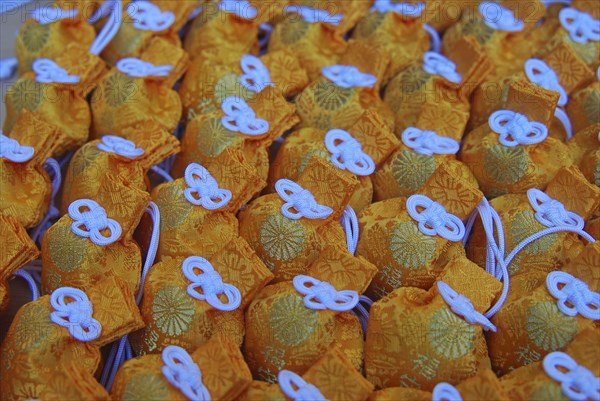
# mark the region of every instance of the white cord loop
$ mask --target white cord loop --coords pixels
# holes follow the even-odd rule
[[[455,63],[439,53],[428,51],[423,55],[423,70],[432,75],[438,75],[455,84],[460,84],[462,80],[462,76],[457,72]]]
[[[156,66],[150,62],[146,62],[137,58],[130,57],[119,60],[116,64],[117,69],[124,74],[134,78],[159,77],[167,77],[173,69],[173,66],[167,65]]]
[[[250,4],[247,0],[222,0],[219,6],[219,10],[225,12],[234,14],[242,19],[251,20],[257,17],[258,13],[257,9]]]
[[[208,210],[217,210],[227,205],[232,198],[232,193],[228,190],[219,188],[217,181],[212,176],[206,168],[196,163],[190,163],[186,169],[184,175],[184,179],[188,187],[184,191],[184,195],[187,200],[194,205],[203,207]]]
[[[401,15],[413,17],[420,17],[425,8],[425,4],[423,3],[414,4],[402,2],[403,3],[392,3],[391,0],[375,0],[373,7],[369,10],[372,12],[385,13],[390,12],[394,12]]]
[[[545,140],[548,135],[548,129],[544,124],[537,122],[530,122],[527,117],[519,113],[508,110],[498,110],[489,116],[488,123],[492,131],[500,135],[499,142],[503,145],[509,147],[514,147],[520,145],[530,145],[537,144]]]
[[[458,293],[447,284],[442,281],[438,281],[438,291],[441,296],[455,314],[463,317],[466,322],[470,324],[478,324],[486,331],[490,330],[496,333],[497,329],[496,326],[490,322],[490,320],[476,310],[469,299],[463,295]]]
[[[562,108],[558,107],[555,110],[555,112],[554,117],[560,121],[565,131],[567,141],[571,139],[573,135],[573,131],[572,124],[569,117],[565,111]]]
[[[128,10],[128,14],[133,20],[133,25],[135,29],[147,31],[160,32],[170,28],[176,19],[174,13],[170,11],[161,12],[160,8],[149,1],[144,0],[142,1],[137,1],[129,5]]]
[[[523,30],[525,26],[524,22],[515,17],[513,11],[495,2],[481,2],[478,8],[479,12],[483,19],[483,22],[491,29],[509,32],[519,32]]]
[[[211,397],[209,392],[202,381],[202,374],[198,365],[194,362],[189,354],[182,347],[170,345],[165,348],[162,352],[162,358],[164,365],[161,369],[163,375],[168,382],[175,387],[186,397],[191,401],[211,401]]]
[[[407,199],[406,208],[408,213],[414,220],[418,222],[418,227],[421,232],[426,235],[431,236],[437,235],[450,241],[455,242],[461,241],[465,234],[465,227],[461,219],[454,215],[447,212],[445,208],[440,204],[423,195],[412,195]],[[417,208],[423,209],[420,213]]]
[[[295,373],[287,370],[281,370],[278,375],[278,383],[281,390],[285,396],[295,401],[327,401],[316,386],[308,383],[301,377]]]
[[[116,242],[119,238],[122,232],[121,227],[117,221],[107,218],[106,210],[93,200],[85,199],[80,199],[71,203],[68,208],[68,214],[74,221],[71,226],[72,233],[81,237],[88,238],[95,244],[101,246],[105,246]],[[111,234],[107,237],[102,235],[101,231],[107,229]],[[87,211],[81,211],[82,207],[87,208]]]
[[[417,153],[430,156],[437,154],[455,154],[459,151],[460,147],[459,143],[453,139],[439,135],[433,131],[423,130],[413,127],[409,127],[403,131],[401,138],[403,143],[408,147],[412,149]]]
[[[90,49],[90,53],[98,56],[117,34],[123,21],[123,17],[122,0],[106,0],[102,5],[99,10],[102,14],[110,8],[111,12],[108,20],[100,32],[99,32]],[[90,19],[100,18],[101,16],[94,14]],[[135,2],[138,4],[142,2]]]
[[[221,106],[222,110],[225,114],[221,120],[222,125],[227,129],[233,132],[239,132],[246,135],[257,136],[267,133],[269,129],[269,124],[266,120],[257,118],[253,109],[240,97],[232,96],[225,99]]]
[[[240,291],[233,285],[224,283],[219,273],[215,270],[208,260],[197,256],[190,256],[182,264],[182,271],[185,277],[193,283],[187,287],[187,291],[190,296],[201,301],[205,301],[214,308],[221,311],[232,311],[236,309],[240,306],[242,299]],[[226,297],[227,303],[223,302],[217,297],[222,294]],[[196,274],[195,269],[201,270],[201,274]],[[197,292],[196,288],[202,288],[202,293]]]
[[[462,397],[456,388],[450,384],[445,382],[441,382],[436,385],[433,390],[432,395],[432,401],[463,401]]]
[[[36,20],[40,24],[44,25],[59,21],[65,19],[74,19],[78,14],[78,10],[74,8],[69,10],[65,10],[61,8],[57,7],[41,7],[34,10],[31,13],[32,18]]]
[[[537,221],[547,227],[572,227],[580,230],[584,228],[585,223],[582,217],[575,213],[567,210],[561,202],[551,198],[545,193],[535,188],[531,188],[527,192],[528,199],[532,208],[536,211],[535,217]]]
[[[130,159],[134,159],[139,157],[144,154],[144,150],[140,148],[136,148],[136,146],[133,142],[117,136],[110,135],[106,135],[102,137],[101,142],[96,145],[97,149],[102,151],[116,154]]]
[[[323,76],[331,81],[337,86],[343,88],[351,88],[366,87],[371,88],[376,84],[377,79],[373,74],[363,73],[356,67],[343,65],[334,65],[320,69]]]
[[[352,310],[359,303],[359,295],[356,291],[350,290],[345,290],[337,291],[330,283],[316,279],[312,277],[304,275],[299,275],[293,278],[293,286],[300,294],[305,295],[303,302],[307,308],[315,310],[323,310],[327,309],[338,312],[344,312]]]
[[[600,21],[595,19],[588,13],[577,10],[574,8],[563,8],[559,14],[559,19],[562,26],[569,34],[572,41],[581,44],[585,44],[589,41],[600,41]]]
[[[281,211],[284,216],[291,219],[297,220],[303,217],[311,219],[325,219],[334,212],[329,206],[319,205],[310,191],[304,189],[296,183],[287,179],[281,179],[276,182],[275,189],[282,200],[286,202],[281,208]],[[297,212],[290,211],[293,207]]]
[[[339,129],[333,129],[328,132],[325,137],[325,146],[332,155],[330,159],[334,166],[342,170],[347,170],[359,176],[367,176],[371,174],[375,171],[375,164],[371,157],[362,151],[362,145],[346,131]]]
[[[275,86],[271,81],[269,70],[264,65],[258,57],[251,55],[246,55],[241,58],[240,62],[241,68],[244,73],[240,78],[240,82],[246,89],[255,93],[259,93],[268,86]]]
[[[543,367],[548,376],[561,384],[561,390],[565,396],[574,401],[583,401],[589,399],[597,401],[600,400],[600,378],[594,376],[590,370],[580,365],[568,355],[562,352],[552,352],[545,357],[543,361]]]
[[[568,316],[573,317],[579,314],[588,319],[593,320],[600,320],[600,294],[590,290],[587,284],[571,275],[565,272],[557,271],[548,274],[546,282],[548,290],[552,296],[558,300],[558,307],[561,312]],[[558,287],[562,284],[562,288]]]
[[[524,68],[526,75],[530,81],[536,85],[548,90],[558,92],[560,95],[558,102],[558,106],[563,106],[567,104],[568,100],[568,95],[564,88],[560,84],[558,76],[555,71],[551,68],[543,61],[539,59],[532,58],[525,62]]]
[[[53,83],[68,84],[76,84],[80,82],[80,77],[75,75],[69,75],[67,71],[59,66],[53,61],[49,59],[42,58],[34,61],[32,65],[33,72],[36,74],[36,82],[49,84]]]
[[[285,6],[284,11],[286,13],[297,13],[303,18],[305,22],[312,23],[326,23],[333,26],[338,26],[341,22],[343,18],[342,14],[331,15],[328,11],[304,6],[288,5],[290,6]]]
[[[19,163],[23,163],[28,161],[32,159],[34,155],[34,148],[27,146],[22,146],[14,139],[8,137],[3,134],[0,129],[0,158],[5,158],[12,162]]]
[[[359,225],[357,216],[354,210],[351,206],[347,205],[342,215],[340,222],[346,235],[347,248],[350,254],[355,255],[356,250],[359,239]]]
[[[50,313],[50,317],[51,321],[60,326],[68,329],[70,335],[77,340],[84,342],[88,342],[96,339],[100,336],[102,328],[101,324],[96,320],[92,318],[93,312],[93,307],[86,294],[82,291],[78,289],[69,287],[62,287],[53,291],[50,298],[51,305],[55,311]],[[71,302],[67,302],[67,298],[71,299]]]
[[[16,57],[0,59],[0,81],[11,78],[17,69],[18,67],[18,61]]]

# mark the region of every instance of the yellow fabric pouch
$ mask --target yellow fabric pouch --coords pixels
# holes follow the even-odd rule
[[[590,84],[586,87],[573,93],[567,105],[567,112],[570,117],[571,122],[573,126],[573,130],[574,134],[582,130],[591,125],[600,123],[600,81],[597,81]]]
[[[585,177],[593,184],[600,187],[600,138],[597,136],[600,131],[600,122],[583,129],[576,133],[572,139],[568,143],[569,148],[573,157],[573,161],[577,164]]]
[[[110,396],[106,390],[96,379],[93,374],[87,370],[77,362],[69,362],[58,369],[53,373],[42,390],[38,393],[38,397],[46,401],[82,400],[91,401],[110,401]]]

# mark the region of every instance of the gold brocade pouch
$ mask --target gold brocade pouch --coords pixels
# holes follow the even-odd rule
[[[273,373],[286,369],[298,374],[303,374],[325,353],[330,349],[335,348],[342,352],[357,370],[361,372],[363,360],[363,333],[359,319],[351,312],[359,303],[359,297],[365,290],[378,269],[364,259],[352,256],[342,244],[327,246],[308,268],[306,275],[298,275],[291,281],[286,281],[267,286],[257,295],[249,306],[246,313],[246,332],[244,346],[244,355],[255,378],[268,381]]]
[[[146,355],[126,361],[117,374],[110,394],[112,400],[152,400],[177,401],[206,399],[229,401],[234,401],[252,383],[252,377],[237,344],[229,338],[216,336],[190,353],[178,346],[169,346],[160,354]]]
[[[93,374],[87,370],[77,362],[70,362],[57,369],[49,378],[43,389],[38,394],[39,399],[46,401],[80,400],[93,401],[110,401],[110,397],[107,391],[96,379]]]
[[[429,291],[412,287],[399,288],[371,306],[365,346],[365,370],[367,379],[378,388],[402,386],[432,391],[436,384],[442,381],[454,385],[477,374],[481,369],[491,369],[483,330],[497,330],[483,314],[491,305],[501,289],[501,282],[464,257],[453,259],[446,265],[437,282]]]
[[[576,133],[572,139],[567,143],[572,155],[574,163],[578,165],[584,176],[593,184],[600,187],[600,138],[598,134],[600,131],[600,123],[596,123]]]
[[[272,372],[268,372],[268,381],[253,381],[246,391],[239,397],[237,401],[284,401],[298,399],[304,394],[314,400],[345,401],[349,400],[358,401],[366,401],[373,390],[373,385],[362,376],[339,349],[333,348],[326,353],[307,370],[301,377],[293,372],[285,370]],[[278,384],[269,384],[278,382]]]
[[[582,130],[591,125],[600,123],[600,78],[597,78],[597,80],[586,87],[576,92],[570,97],[570,101],[567,105],[567,112],[573,127],[574,134]]]
[[[275,282],[290,280],[296,275],[306,273],[308,267],[328,244],[344,243],[346,237],[340,221],[351,195],[358,184],[356,177],[347,175],[335,167],[319,158],[311,158],[305,169],[296,182],[285,179],[279,180],[276,185],[276,193],[262,196],[254,200],[238,215],[240,234],[250,245],[265,264],[275,275]]]
[[[454,172],[448,165],[442,164],[416,193],[409,198],[394,198],[372,204],[359,215],[360,235],[356,254],[364,257],[380,269],[365,294],[376,301],[401,286],[415,287],[428,290],[449,260],[464,253],[461,234],[464,227],[463,222],[483,199],[483,195],[477,188]],[[437,218],[446,229],[437,224],[438,229],[428,229],[427,225],[433,228],[429,209],[444,210]]]
[[[530,188],[544,189],[561,167],[572,164],[572,157],[566,144],[555,138],[548,136],[548,129],[553,118],[559,94],[555,92],[546,90],[524,80],[512,82],[508,90],[505,106],[491,114],[487,122],[465,135],[458,158],[471,169],[485,195],[490,198],[509,193],[524,193]]]
[[[282,178],[296,180],[302,172],[312,157],[318,157],[331,163],[338,168],[347,171],[343,174],[357,176],[359,183],[348,204],[358,213],[364,208],[371,204],[373,193],[373,187],[372,180],[373,174],[399,145],[398,141],[378,114],[372,111],[366,111],[354,124],[327,131],[315,128],[303,128],[288,135],[278,151],[275,159],[271,165],[269,179],[269,192],[274,192],[276,182]]]
[[[133,349],[137,355],[162,352],[168,345],[177,345],[187,350],[195,349],[208,341],[211,337],[220,334],[226,337],[240,347],[244,339],[244,311],[246,307],[255,296],[273,277],[244,240],[238,237],[223,246],[220,251],[207,259],[199,256],[177,257],[166,259],[153,266],[146,277],[140,310],[145,323],[145,328],[129,336]]]
[[[160,185],[152,191],[152,198],[161,212],[160,238],[156,258],[157,262],[167,258],[200,255],[210,258],[217,253],[229,242],[238,237],[238,222],[235,215],[239,210],[244,205],[264,187],[265,183],[245,160],[241,152],[234,150],[226,150],[219,156],[203,166],[193,163],[186,168],[184,178]],[[150,220],[144,217],[138,231],[143,239],[139,242],[147,245],[150,241]]]
[[[434,52],[426,52],[421,60],[415,61],[403,70],[390,81],[385,90],[384,101],[395,115],[395,133],[399,138],[407,127],[415,126],[421,110],[427,103],[439,105],[444,104],[448,107],[460,112],[469,113],[470,107],[469,99],[471,94],[489,73],[491,66],[482,46],[474,38],[465,38],[458,42],[451,52],[447,53],[447,57]]]
[[[0,390],[4,400],[38,399],[47,388],[53,386],[53,377],[69,363],[76,363],[90,374],[95,374],[101,362],[101,347],[132,331],[143,328],[143,321],[138,311],[132,291],[120,279],[108,278],[91,286],[86,292],[70,287],[62,287],[56,290],[50,295],[46,295],[21,307],[14,318],[2,345],[0,353],[3,362],[0,366]]]

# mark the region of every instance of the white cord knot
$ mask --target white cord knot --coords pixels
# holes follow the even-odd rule
[[[49,314],[51,321],[60,326],[68,329],[70,335],[77,340],[84,342],[88,342],[96,339],[100,336],[102,328],[101,324],[96,320],[92,318],[93,311],[93,307],[86,294],[79,289],[68,287],[57,288],[51,295],[50,300],[51,305],[55,311]],[[67,299],[72,301],[67,303]]]
[[[219,10],[224,11],[222,12],[232,13],[243,19],[251,20],[257,17],[258,13],[257,9],[250,4],[247,0],[222,0],[219,6]]]
[[[551,198],[545,193],[535,188],[531,188],[527,192],[528,199],[532,208],[536,211],[535,218],[539,222],[547,227],[551,227],[564,226],[571,227],[582,230],[585,224],[585,223],[582,217],[573,212],[567,211],[565,207],[561,202]]]
[[[425,4],[423,3],[414,4],[402,2],[400,3],[392,3],[391,0],[375,0],[373,7],[369,10],[372,12],[385,13],[390,12],[394,12],[401,15],[409,16],[413,17],[417,17],[421,16],[425,8]]]
[[[113,243],[118,240],[122,232],[121,227],[117,221],[107,218],[106,210],[93,200],[85,199],[80,199],[71,203],[68,208],[68,214],[74,221],[71,226],[72,232],[80,237],[89,238],[95,244],[101,246],[105,246]],[[106,229],[109,230],[109,237],[102,235],[101,231]],[[81,211],[82,207],[87,208],[87,211]]]
[[[133,27],[139,30],[158,32],[168,29],[176,20],[174,13],[170,11],[162,12],[158,6],[149,1],[144,0],[131,3],[128,7],[128,15],[133,19]]]
[[[546,282],[548,290],[552,296],[558,300],[558,306],[559,310],[568,316],[574,317],[579,314],[588,319],[595,320],[600,320],[600,294],[590,290],[588,285],[584,282],[565,272],[557,271],[548,274]],[[561,283],[563,288],[558,288]],[[567,305],[568,302],[571,306]]]
[[[266,86],[276,86],[271,81],[270,73],[258,57],[251,55],[246,55],[242,57],[240,62],[241,68],[244,73],[240,78],[240,82],[246,89],[259,94]]]
[[[559,81],[558,76],[555,71],[551,68],[543,61],[539,59],[532,58],[526,61],[524,66],[525,72],[529,80],[536,85],[548,90],[558,92],[560,95],[558,103],[559,106],[563,106],[567,104],[568,100],[568,95],[564,88],[561,85]]]
[[[445,208],[440,204],[423,195],[412,195],[407,199],[406,208],[408,213],[414,220],[418,222],[418,227],[421,232],[426,235],[431,236],[437,235],[450,241],[457,242],[463,239],[465,232],[465,228],[463,223],[458,217],[447,212]],[[416,208],[424,209],[420,212]]]
[[[476,311],[470,300],[463,295],[458,293],[448,285],[442,281],[438,281],[438,290],[441,296],[454,313],[464,318],[467,323],[472,324],[479,324],[486,331],[490,330],[496,333],[497,329],[496,326],[489,321],[484,315]]]
[[[67,71],[59,66],[53,61],[49,59],[42,58],[34,61],[32,65],[33,72],[36,74],[36,81],[40,83],[45,83],[49,84],[53,83],[68,84],[75,84],[80,82],[80,77],[75,75],[69,75]]]
[[[221,108],[225,115],[221,120],[222,125],[227,129],[234,132],[239,132],[246,135],[257,136],[267,133],[269,129],[269,124],[266,120],[257,118],[254,111],[245,101],[245,100],[239,97],[232,96],[225,99],[222,104]]]
[[[527,117],[519,113],[508,110],[498,110],[489,116],[488,123],[492,131],[500,135],[499,142],[503,145],[509,147],[514,147],[518,145],[530,145],[539,143],[545,140],[548,135],[548,129],[544,124],[537,122],[530,122]]]
[[[463,401],[462,397],[456,388],[450,384],[445,382],[441,382],[436,385],[433,390],[432,395],[432,401]]]
[[[221,311],[233,311],[239,307],[242,299],[240,291],[234,286],[230,284],[224,283],[219,273],[215,270],[208,260],[197,256],[190,256],[182,264],[182,271],[185,277],[193,283],[187,287],[187,291],[190,296],[201,301],[205,301],[214,308]],[[227,298],[227,304],[220,300],[218,296],[222,294]],[[201,270],[201,274],[196,274],[195,269]],[[196,288],[201,288],[202,293],[197,292]]]
[[[167,65],[156,66],[150,62],[146,62],[137,58],[130,57],[119,60],[116,64],[117,69],[124,74],[134,78],[157,77],[167,77],[173,69],[173,66]]]
[[[296,373],[286,370],[281,370],[278,375],[278,383],[281,390],[285,396],[295,401],[327,401],[316,386],[308,383],[298,375]]]
[[[332,155],[330,160],[336,167],[342,170],[348,170],[353,173],[360,176],[367,176],[371,174],[375,171],[375,164],[371,157],[362,151],[362,145],[346,131],[339,129],[333,129],[328,132],[325,137],[325,146]]]
[[[293,286],[300,294],[305,295],[303,303],[308,309],[321,310],[328,309],[333,311],[344,312],[352,310],[359,303],[359,295],[356,291],[350,290],[344,290],[338,291],[328,282],[318,280],[312,277],[304,275],[299,275],[293,278]]]
[[[330,207],[318,204],[310,191],[304,189],[296,183],[287,179],[281,179],[276,182],[275,189],[279,196],[286,202],[281,208],[281,212],[286,217],[295,220],[305,217],[311,219],[325,219],[334,212]],[[290,211],[293,207],[297,212]]]
[[[563,8],[559,14],[559,19],[562,26],[570,35],[571,40],[576,43],[583,44],[587,43],[589,41],[600,41],[600,21],[595,19],[588,13],[571,8]]]
[[[202,374],[198,365],[194,362],[189,354],[182,347],[170,345],[165,348],[162,353],[162,358],[164,365],[161,370],[163,375],[170,384],[180,390],[180,392],[190,400],[197,401],[211,401],[211,397],[209,392],[202,382]]]
[[[102,137],[101,142],[96,145],[97,149],[106,152],[114,153],[127,158],[134,159],[144,154],[144,150],[136,147],[135,143],[120,137],[111,135],[106,135]]]
[[[574,401],[583,401],[588,399],[595,400],[600,400],[600,378],[594,376],[590,370],[580,365],[568,355],[562,352],[552,352],[545,357],[543,361],[543,366],[545,371],[549,377],[561,383],[561,390],[565,396]]]
[[[483,22],[491,29],[509,32],[519,32],[523,30],[525,26],[524,22],[515,17],[513,11],[495,2],[481,2],[478,8],[479,12],[483,19]]]
[[[184,175],[184,179],[188,187],[184,191],[184,195],[187,200],[194,205],[201,206],[208,210],[216,210],[225,206],[229,203],[232,198],[232,193],[228,190],[219,188],[217,181],[211,175],[206,168],[196,163],[190,163],[186,169]]]
[[[325,67],[320,70],[323,76],[331,81],[337,86],[343,88],[347,88],[366,87],[371,88],[376,84],[377,79],[373,74],[363,73],[356,67],[343,65],[332,65],[334,66]]]
[[[451,138],[441,136],[434,132],[433,131],[423,130],[413,127],[409,127],[403,131],[401,138],[404,144],[419,154],[431,156],[435,154],[455,154],[459,151],[460,147],[458,142]]]
[[[456,70],[456,64],[444,56],[436,52],[428,51],[423,55],[423,70],[432,75],[439,75],[441,76],[450,82],[457,84],[461,83],[462,79],[461,75]]]
[[[32,18],[36,20],[40,24],[44,25],[59,21],[65,19],[74,19],[78,14],[78,10],[74,8],[69,10],[65,10],[59,7],[41,7],[32,11],[31,14]]]
[[[17,163],[23,163],[31,160],[34,155],[34,148],[27,146],[21,146],[17,140],[8,137],[4,135],[0,129],[0,158],[5,158],[11,161]]]
[[[326,23],[330,25],[337,26],[340,24],[344,16],[340,14],[332,15],[328,11],[310,7],[291,5],[289,5],[284,7],[284,12],[289,13],[297,13],[303,18],[305,22],[312,23]]]

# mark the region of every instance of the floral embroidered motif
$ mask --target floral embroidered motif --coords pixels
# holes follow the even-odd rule
[[[126,102],[139,90],[135,79],[121,73],[116,73],[116,72],[110,75],[103,86],[104,90],[103,95],[100,91],[96,92],[101,96],[104,95],[104,99],[107,105],[115,108],[120,106]]]
[[[513,217],[510,231],[513,242],[513,246],[515,246],[523,240],[532,235],[546,228],[535,219],[534,212],[531,210],[524,210],[519,212]],[[529,255],[537,255],[551,249],[558,240],[557,234],[551,234],[540,238],[524,248],[523,252]]]
[[[392,173],[396,181],[399,185],[412,191],[416,191],[435,171],[436,167],[436,159],[430,156],[420,155],[412,151],[404,150],[394,155],[392,162]]]
[[[239,97],[246,101],[255,97],[256,93],[245,88],[240,82],[240,78],[237,74],[231,73],[225,75],[219,79],[214,88],[214,96],[217,103],[220,104],[227,98],[232,96]]]
[[[16,324],[14,337],[18,342],[18,348],[23,349],[36,349],[42,344],[51,332],[53,323],[50,321],[49,312],[41,303],[32,303],[26,307],[21,317]]]
[[[437,353],[446,358],[453,360],[461,358],[465,356],[474,348],[475,334],[475,327],[467,323],[462,319],[458,317],[447,308],[444,308],[437,311],[432,317],[428,325],[427,338],[430,345]]]
[[[514,184],[524,177],[528,168],[528,157],[524,147],[520,146],[510,148],[497,143],[491,147],[486,153],[484,161],[484,167],[489,177],[494,181],[500,184]]]
[[[589,123],[590,124],[594,124],[600,122],[600,90],[594,90],[589,94],[585,97],[583,108],[584,106],[585,115]]]
[[[286,18],[281,25],[281,40],[284,44],[289,45],[294,44],[301,40],[305,36],[308,31],[310,24],[298,18]]]
[[[201,127],[195,132],[196,147],[201,152],[207,156],[215,157],[219,155],[230,145],[235,141],[237,134],[226,129],[223,126],[218,118],[211,118],[203,123]]]
[[[168,398],[168,390],[164,383],[165,381],[162,376],[153,374],[146,373],[137,375],[130,379],[127,383],[123,393],[123,401],[149,400],[156,400]]]
[[[314,98],[317,105],[321,108],[328,111],[334,111],[340,109],[348,103],[354,94],[354,90],[351,88],[341,88],[326,80],[322,80],[318,82],[314,88]]]
[[[170,230],[176,228],[187,219],[193,207],[185,198],[183,191],[179,186],[170,185],[161,189],[158,195],[156,203],[161,211],[161,229]]]
[[[548,301],[534,305],[527,311],[525,329],[530,340],[537,346],[545,351],[553,351],[561,349],[570,343],[577,333],[577,324],[575,319],[564,314],[560,311],[555,303]]]
[[[187,330],[192,321],[195,312],[192,298],[181,288],[173,286],[167,286],[160,289],[155,295],[152,306],[152,312],[153,320],[160,331],[167,336],[179,336]]]
[[[52,233],[52,241],[49,241],[49,254],[52,261],[61,272],[71,272],[77,269],[84,261],[89,241],[85,238],[75,236],[71,231],[70,226],[56,226]]]
[[[51,25],[47,24],[25,24],[21,37],[26,48],[31,52],[39,52],[44,48],[48,41],[50,37],[51,29]]]
[[[279,214],[267,217],[264,221],[260,230],[260,241],[267,254],[271,257],[279,261],[287,261],[292,259],[298,255],[302,250],[304,245],[304,240],[305,234],[303,226],[298,222],[287,218]]]
[[[394,226],[389,239],[389,247],[396,262],[403,267],[411,269],[417,269],[428,265],[434,257],[436,250],[436,240],[432,237],[421,233],[416,225],[412,222],[403,222]]]
[[[23,109],[30,111],[36,111],[41,104],[44,93],[44,88],[43,84],[36,82],[38,81],[25,79],[23,80],[18,80],[10,90],[11,92],[10,98],[15,111],[19,112]]]
[[[273,333],[276,339],[288,346],[296,346],[301,344],[308,340],[313,334],[317,326],[318,316],[318,312],[304,306],[302,297],[295,294],[285,294],[279,298],[273,306],[270,314],[269,323],[273,329]]]

